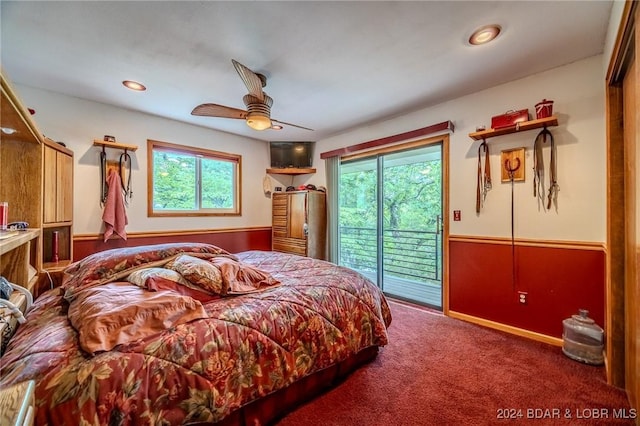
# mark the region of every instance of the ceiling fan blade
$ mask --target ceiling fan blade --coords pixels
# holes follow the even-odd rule
[[[245,119],[247,115],[247,112],[243,110],[231,107],[210,103],[207,103],[196,106],[191,113],[193,115],[202,116],[217,117],[228,118],[241,119]]]
[[[272,118],[271,120],[272,122],[281,124],[298,128],[311,131],[315,131],[314,130],[309,128],[293,124],[277,120],[276,120]]]
[[[233,59],[232,58],[232,62],[235,68],[248,90],[250,94],[261,100],[264,100],[263,90],[262,92],[263,83],[262,79],[258,75],[248,68],[240,63]]]

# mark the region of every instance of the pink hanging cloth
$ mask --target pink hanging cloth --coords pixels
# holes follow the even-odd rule
[[[123,239],[126,240],[127,238],[125,227],[128,223],[125,207],[124,198],[122,191],[122,184],[120,175],[115,170],[111,170],[107,178],[108,190],[107,197],[102,218],[105,224],[104,241],[105,243],[114,232]]]

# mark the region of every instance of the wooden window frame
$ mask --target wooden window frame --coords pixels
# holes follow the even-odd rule
[[[242,159],[241,155],[195,147],[188,146],[153,140],[149,139],[147,142],[147,165],[148,169],[147,178],[148,183],[147,188],[147,217],[184,217],[207,216],[241,216],[241,206],[242,192],[241,194]],[[234,178],[233,187],[234,207],[231,209],[219,209],[179,210],[156,211],[153,207],[153,201],[154,183],[153,178],[154,174],[153,159],[156,151],[165,151],[223,161],[227,161],[235,164]],[[197,190],[201,192],[201,182],[197,182]]]

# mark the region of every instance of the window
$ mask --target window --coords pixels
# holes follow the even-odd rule
[[[241,155],[227,153],[148,140],[147,144],[148,160],[148,186],[150,193],[148,197],[148,216],[196,216],[241,215],[240,196]]]

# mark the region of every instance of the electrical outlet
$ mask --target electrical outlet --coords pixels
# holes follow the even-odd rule
[[[519,291],[518,294],[518,299],[520,304],[527,304],[528,298],[528,293],[523,291]]]

